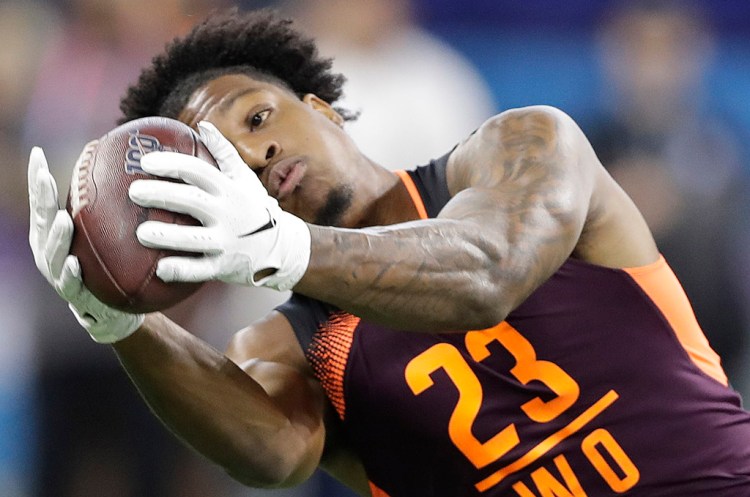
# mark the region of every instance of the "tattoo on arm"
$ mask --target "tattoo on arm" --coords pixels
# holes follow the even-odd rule
[[[329,239],[326,254],[314,253],[315,265],[325,270],[340,287],[320,292],[320,285],[314,285],[311,296],[329,301],[364,318],[403,328],[418,330],[450,331],[492,326],[501,320],[554,272],[572,252],[586,216],[588,194],[580,170],[573,137],[565,119],[550,110],[533,108],[507,112],[491,120],[455,151],[448,164],[448,183],[453,197],[436,219],[361,230],[322,230]]]

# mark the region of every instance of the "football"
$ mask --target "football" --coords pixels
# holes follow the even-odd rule
[[[129,200],[128,193],[129,185],[137,179],[156,178],[141,170],[140,161],[144,154],[154,151],[174,151],[199,157],[214,165],[215,161],[197,134],[188,126],[176,120],[160,117],[147,117],[125,123],[86,145],[75,166],[66,205],[74,223],[74,234],[70,253],[79,258],[84,285],[100,300],[113,308],[133,313],[144,313],[167,309],[188,297],[201,286],[197,283],[165,283],[156,276],[157,263],[162,257],[174,255],[197,255],[147,248],[140,244],[136,236],[136,228],[145,221],[150,220],[187,225],[199,225],[193,217],[164,210],[142,207]]]

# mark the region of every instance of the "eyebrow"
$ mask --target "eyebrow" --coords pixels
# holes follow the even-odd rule
[[[238,90],[231,94],[219,104],[218,109],[223,112],[231,108],[238,99],[245,96],[249,94],[260,92],[262,89],[255,87],[253,88],[246,88]]]

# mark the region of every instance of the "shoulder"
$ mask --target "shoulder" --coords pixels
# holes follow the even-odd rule
[[[447,172],[449,187],[454,194],[462,189],[479,184],[491,185],[500,182],[522,182],[530,177],[518,173],[533,172],[540,174],[563,170],[567,171],[566,177],[576,181],[583,188],[591,188],[590,174],[598,163],[583,133],[571,117],[561,110],[550,106],[539,105],[507,110],[488,119],[475,132],[457,146],[448,163]],[[488,171],[503,171],[507,174],[487,176]],[[520,166],[533,166],[532,170]]]
[[[249,361],[262,361],[285,365],[300,371],[306,376],[312,376],[302,348],[295,334],[291,323],[285,315],[277,311],[273,311],[265,317],[235,333],[226,350],[226,355],[236,363],[241,366]]]
[[[506,110],[487,119],[480,128],[481,131],[504,130],[509,126],[521,125],[525,128],[531,125],[536,127],[540,126],[546,129],[553,128],[557,128],[560,123],[573,123],[573,119],[561,109],[552,106],[544,105],[534,105],[525,107],[513,108]]]
[[[334,306],[294,292],[290,298],[266,316],[236,333],[233,337],[227,350],[227,355],[236,362],[251,359],[257,359],[286,364],[302,371],[306,374],[312,374],[305,356],[305,351],[310,345],[314,333],[324,323],[328,321],[332,313],[339,309]]]
[[[482,141],[487,140],[489,144],[498,144],[503,143],[503,139],[521,134],[531,134],[542,138],[551,139],[569,134],[578,127],[572,118],[562,110],[555,107],[543,105],[530,106],[510,109],[491,117],[484,122],[473,136]]]
[[[519,206],[540,205],[558,217],[572,219],[578,236],[573,255],[592,263],[612,267],[632,267],[652,263],[659,255],[649,229],[635,205],[604,168],[586,136],[574,120],[562,110],[548,106],[531,106],[508,110],[489,119],[473,134],[458,146],[448,161],[446,172],[448,187],[454,197],[465,190],[492,189],[503,204],[514,203]]]

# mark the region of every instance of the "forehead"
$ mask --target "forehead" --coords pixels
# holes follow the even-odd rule
[[[297,96],[287,89],[274,83],[260,80],[244,74],[230,74],[220,76],[210,80],[196,89],[188,100],[178,119],[192,126],[200,120],[205,118],[210,114],[223,114],[229,111],[241,100],[257,94],[258,98],[264,97],[282,100],[290,99],[299,100]]]

